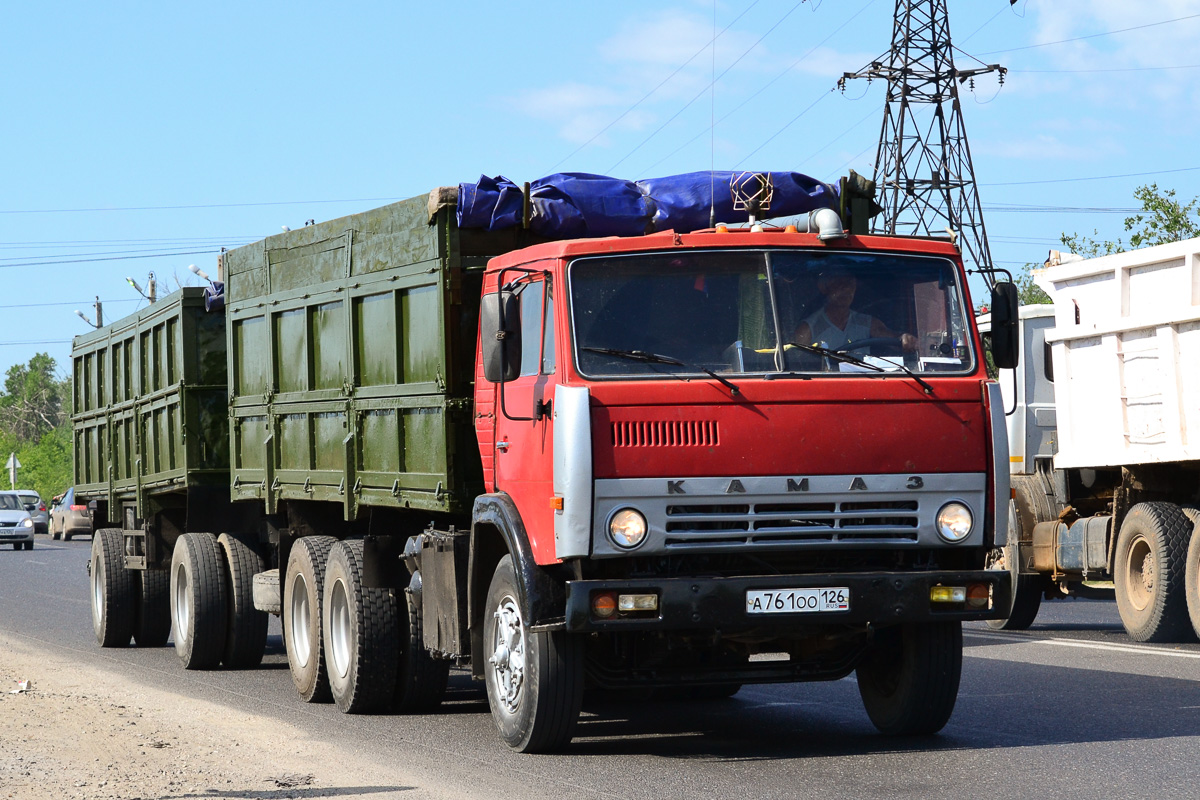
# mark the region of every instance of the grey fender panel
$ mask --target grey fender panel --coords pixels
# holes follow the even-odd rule
[[[555,548],[558,559],[590,556],[592,500],[592,463],[590,405],[590,393],[588,387],[570,387],[559,384],[555,387],[553,443],[553,487],[555,495],[563,500],[563,508],[554,513]]]

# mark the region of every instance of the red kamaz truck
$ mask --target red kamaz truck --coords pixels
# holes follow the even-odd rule
[[[945,240],[852,235],[829,207],[785,227],[725,225],[620,236],[553,235],[530,224],[538,192],[517,189],[515,218],[488,231],[464,225],[464,205],[478,203],[471,185],[276,236],[224,255],[226,337],[205,340],[228,366],[228,422],[211,413],[211,402],[180,403],[181,454],[167,459],[171,378],[139,402],[139,370],[151,370],[142,345],[186,363],[190,345],[159,318],[118,323],[76,341],[77,437],[78,492],[97,501],[97,542],[91,563],[93,611],[102,645],[163,644],[167,605],[184,666],[249,665],[262,658],[266,613],[280,613],[292,676],[304,700],[333,699],[343,711],[420,710],[440,701],[453,663],[483,682],[500,737],[518,751],[547,751],[570,742],[585,687],[685,691],[695,698],[728,696],[747,683],[836,680],[853,672],[873,724],[888,734],[930,733],[944,726],[956,701],[962,658],[962,621],[1005,618],[1012,603],[1009,572],[985,569],[991,550],[1004,546],[1009,495],[1007,441],[998,386],[988,380],[960,254]],[[1010,284],[998,284],[992,302],[994,355],[1001,365],[1014,359],[1015,328],[1001,320],[1016,303]]]

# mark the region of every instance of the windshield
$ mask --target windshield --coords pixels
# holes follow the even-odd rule
[[[744,250],[613,256],[579,259],[570,266],[570,282],[576,361],[580,373],[592,377],[715,372],[735,374],[786,372],[849,374],[968,372],[975,365],[954,264],[945,258],[840,251]],[[650,353],[679,363],[645,358]]]
[[[11,494],[0,494],[0,510],[23,510],[23,506],[16,496]]]

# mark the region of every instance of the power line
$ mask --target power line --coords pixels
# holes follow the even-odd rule
[[[987,186],[1007,186],[1049,184],[1115,179],[1119,178],[1152,176],[1200,170],[1200,166],[1193,167],[1169,169],[1146,172],[1118,174],[1099,176],[1022,181],[1010,182],[988,183],[980,184]]]
[[[807,58],[876,2],[878,0],[868,0],[868,2],[824,39],[800,57],[769,81],[718,120],[716,124],[723,123],[734,115]],[[709,131],[703,130],[682,145],[646,168],[647,172],[687,147]],[[756,152],[768,143],[769,140],[752,152]],[[795,117],[788,125],[792,124],[800,117]],[[782,130],[770,138],[777,137]]]
[[[754,1],[709,41],[657,85],[623,112],[611,122],[557,163],[550,169],[551,173],[601,136],[624,118],[671,80],[702,53],[711,46],[715,55],[715,42],[754,7],[758,4],[759,0]]]
[[[77,301],[68,301],[45,303],[27,303],[0,305],[0,309],[32,308],[58,306],[70,306],[93,305],[96,300],[93,299]],[[101,300],[101,303],[107,305],[111,304],[141,302],[139,298],[123,298],[112,300]]]
[[[665,122],[654,131],[628,153],[609,168],[610,173],[652,139],[702,96],[734,67],[760,44],[771,33],[783,23],[805,0],[799,0],[787,12],[752,45],[748,48],[712,81]]]
[[[194,204],[124,207],[92,207],[45,209],[0,209],[0,214],[32,214],[139,211],[156,210],[174,210],[277,206],[373,202],[392,202],[405,198],[391,197],[379,197],[375,198],[365,198],[334,200],[279,201],[207,204]]]
[[[1012,48],[985,52],[977,54],[982,56],[1014,52],[1091,39],[1178,22],[1200,17],[1200,13],[1173,19],[1126,28],[1108,31],[1079,37]]]
[[[1195,69],[1200,68],[1200,64],[1187,65],[1158,66],[1148,67],[1109,68],[1060,70],[1045,70],[1019,69],[1009,70],[1010,73],[1018,74],[1070,74],[1093,73],[1115,73]]]
[[[0,342],[0,346],[24,346],[35,345],[58,344],[71,344],[72,340],[32,340],[30,341],[14,341]]]
[[[0,262],[23,261],[30,259],[37,259],[38,261],[29,263],[58,263],[55,261],[43,261],[43,259],[57,259],[76,256],[122,256],[148,253],[152,255],[172,255],[173,253],[164,253],[160,250],[138,249],[136,250],[101,251],[87,253],[61,254],[6,257],[0,257]]]
[[[181,255],[212,254],[220,253],[220,250],[201,250],[197,251],[188,251],[142,255],[132,255],[97,258],[71,259],[52,261],[38,261],[10,264],[0,264],[0,269],[9,268],[56,265],[110,261],[115,261],[165,257]]]
[[[48,247],[88,247],[100,245],[133,245],[148,244],[167,245],[173,247],[193,246],[203,244],[223,244],[233,241],[251,242],[263,237],[244,235],[238,236],[163,238],[133,239],[64,240],[18,241],[0,242],[0,249],[38,249]]]

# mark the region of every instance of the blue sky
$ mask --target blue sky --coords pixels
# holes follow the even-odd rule
[[[215,273],[216,252],[315,220],[330,219],[488,174],[529,181],[556,171],[593,172],[634,179],[708,169],[796,170],[830,181],[852,168],[870,176],[882,118],[883,85],[857,82],[835,92],[836,81],[889,49],[893,0],[610,0],[604,3],[461,0],[441,3],[25,3],[8,8],[0,68],[5,123],[0,130],[0,371],[45,350],[68,368],[71,337],[89,330],[72,312],[101,296],[107,322],[132,312],[143,302],[124,281],[156,273],[161,293],[191,281],[191,262]],[[1010,269],[1043,258],[1064,231],[1120,237],[1135,186],[1154,181],[1186,201],[1200,194],[1200,152],[1195,109],[1200,107],[1200,0],[1018,0],[949,0],[952,41],[963,51],[1010,68],[1003,88],[989,75],[964,94],[963,109],[994,260]]]

